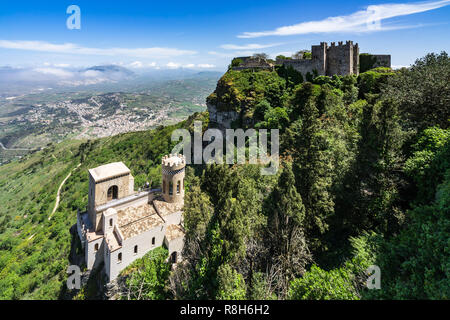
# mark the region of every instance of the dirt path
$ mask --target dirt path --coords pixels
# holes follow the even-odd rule
[[[57,192],[56,201],[54,208],[51,214],[48,219],[48,221],[50,221],[57,210],[59,206],[60,200],[60,195],[62,188],[68,179],[69,179],[73,172],[75,170],[81,166],[81,162],[77,167],[73,169],[63,181],[60,186]]]
[[[3,150],[8,151],[33,151],[30,149],[25,149],[19,148],[9,149],[4,146],[3,143],[0,142],[0,146]]]

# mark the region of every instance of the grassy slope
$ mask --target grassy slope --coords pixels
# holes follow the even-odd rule
[[[78,141],[70,141],[55,145],[15,162],[0,167],[0,243],[0,299],[57,299],[65,283],[71,239],[69,228],[76,223],[76,209],[86,207],[88,191],[88,169],[110,162],[123,161],[131,170],[136,179],[136,189],[148,180],[153,182],[154,186],[159,185],[160,174],[159,161],[163,155],[169,153],[175,144],[170,141],[172,131],[177,128],[187,128],[192,126],[193,117],[173,126],[163,127],[150,131],[125,134],[109,138],[86,142]],[[81,162],[81,167],[75,170],[62,189],[60,206],[51,221],[47,220],[54,206],[58,187],[71,170]],[[196,117],[204,119],[204,113]]]

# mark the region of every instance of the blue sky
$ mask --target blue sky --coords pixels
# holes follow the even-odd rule
[[[381,53],[391,53],[393,66],[407,66],[428,52],[450,51],[450,0],[412,1],[408,0],[398,1],[367,0],[359,1],[338,1],[334,0],[306,1],[261,0],[255,1],[134,1],[86,1],[82,0],[62,1],[23,1],[17,0],[0,2],[0,66],[25,67],[49,67],[60,68],[89,66],[99,64],[120,64],[134,69],[153,68],[176,68],[181,67],[197,69],[224,70],[233,56],[248,55],[257,52],[265,52],[272,56],[282,53],[286,55],[322,42],[353,40],[359,43],[362,52]],[[70,30],[66,27],[67,9],[71,5],[78,5],[81,10],[81,30]]]

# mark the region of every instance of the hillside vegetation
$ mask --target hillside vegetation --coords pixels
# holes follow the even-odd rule
[[[292,69],[278,68],[274,71],[229,71],[220,79],[216,91],[207,99],[221,111],[235,111],[240,115],[234,126],[280,129],[281,167],[276,176],[262,176],[257,165],[217,165],[191,166],[187,171],[184,216],[186,235],[184,262],[171,272],[164,263],[163,250],[157,251],[138,261],[122,274],[129,289],[123,299],[448,299],[450,295],[450,59],[446,53],[428,55],[416,61],[412,68],[394,71],[384,68],[370,70],[358,76],[304,78]],[[175,128],[192,128],[193,119],[201,119],[207,125],[207,114],[198,114],[176,125],[94,141],[64,142],[0,168],[1,207],[0,216],[0,299],[29,299],[57,298],[63,293],[71,241],[69,227],[75,223],[76,209],[86,207],[88,190],[88,168],[115,161],[122,161],[131,168],[138,187],[150,179],[155,187],[160,183],[159,158],[171,150],[170,135]],[[381,290],[367,290],[365,270],[373,264],[381,268]],[[53,207],[59,183],[81,162],[62,189],[60,207],[50,222],[47,218]]]
[[[152,181],[153,186],[160,186],[160,158],[170,152],[174,145],[170,140],[172,131],[178,128],[190,128],[194,117],[173,126],[161,127],[151,131],[125,134],[109,138],[90,141],[69,141],[47,147],[42,151],[27,156],[23,159],[0,167],[0,252],[0,300],[9,299],[58,299],[65,291],[66,271],[68,266],[72,239],[69,230],[76,222],[77,209],[87,208],[88,192],[88,169],[112,162],[123,161],[131,170],[136,179],[136,187],[142,187],[148,181]],[[54,207],[58,188],[62,182],[73,169],[72,174],[61,190],[61,200],[58,209],[50,221],[48,219]],[[204,115],[196,115],[202,119]]]
[[[282,167],[277,177],[261,177],[258,168],[250,165],[240,166],[212,165],[204,169],[201,175],[194,179],[185,200],[186,262],[170,276],[170,289],[176,298],[206,299],[447,299],[450,295],[450,206],[449,184],[450,180],[450,59],[446,53],[428,55],[416,61],[412,68],[394,71],[384,68],[370,70],[358,76],[316,77],[307,82],[292,69],[278,68],[274,71],[230,70],[219,81],[217,89],[207,100],[221,111],[235,111],[240,115],[234,126],[280,129]],[[373,264],[381,268],[382,289],[371,291],[366,288],[366,269]]]

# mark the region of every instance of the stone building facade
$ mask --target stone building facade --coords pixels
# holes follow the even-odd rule
[[[79,211],[77,217],[77,229],[85,254],[86,267],[90,270],[97,267],[103,262],[106,274],[111,282],[116,279],[120,272],[134,261],[155,248],[165,245],[169,251],[169,259],[171,263],[176,263],[182,260],[181,254],[184,242],[184,233],[182,217],[182,212],[184,204],[184,181],[186,161],[185,157],[181,155],[170,155],[162,158],[162,168],[163,188],[158,190],[134,191],[134,179],[129,169],[121,162],[106,165],[89,170],[89,198],[87,211],[83,213]]]
[[[277,59],[276,64],[278,65],[291,66],[305,77],[309,72],[312,76],[315,72],[318,76],[322,75],[329,76],[338,75],[359,74],[359,46],[351,41],[346,41],[346,43],[340,42],[336,45],[333,41],[330,46],[326,42],[322,42],[318,45],[312,46],[311,53],[311,59]]]

